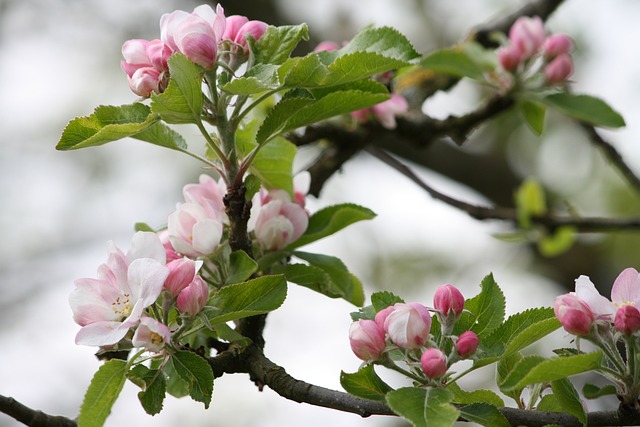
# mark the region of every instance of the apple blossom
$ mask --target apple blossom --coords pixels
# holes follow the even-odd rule
[[[183,188],[183,195],[186,202],[199,204],[203,206],[210,205],[219,217],[225,217],[225,206],[223,200],[227,190],[226,185],[222,179],[216,181],[210,176],[206,174],[201,174],[199,178],[199,183],[194,183],[186,184]]]
[[[159,238],[165,249],[166,261],[168,263],[174,260],[182,258],[177,254],[171,243],[169,239],[169,235],[168,230],[165,229],[157,233]]]
[[[384,330],[384,324],[386,320],[390,313],[394,310],[394,306],[389,306],[385,308],[376,313],[374,320],[378,325],[380,328]]]
[[[183,289],[178,296],[176,302],[178,308],[182,313],[193,316],[200,312],[204,308],[209,296],[209,288],[207,284],[201,276],[195,276],[193,280]]]
[[[418,303],[413,302],[411,303],[396,303],[384,321],[384,329],[392,342],[401,348],[415,348],[423,346],[428,341],[431,324],[431,317],[427,308]]]
[[[546,79],[550,83],[562,83],[573,73],[573,62],[569,54],[563,53],[557,56],[548,64],[544,67],[543,72]]]
[[[434,294],[433,300],[434,308],[444,316],[450,316],[457,317],[461,315],[463,311],[465,301],[463,296],[459,290],[454,286],[449,284],[439,286]]]
[[[350,346],[355,355],[362,360],[367,361],[380,359],[382,354],[386,347],[385,335],[383,330],[372,320],[361,319],[351,324],[349,333]]]
[[[174,298],[178,296],[182,290],[188,286],[193,281],[196,274],[202,264],[202,261],[195,261],[185,257],[171,261],[172,262],[167,263],[167,267],[169,268],[170,272],[164,283],[164,287]]]
[[[594,285],[587,276],[581,275],[575,282],[575,293],[572,293],[587,305],[595,317],[596,320],[603,320],[612,321],[615,314],[616,309],[613,303],[598,292]]]
[[[222,35],[222,40],[229,40],[244,48],[244,55],[248,54],[248,44],[246,38],[249,34],[255,41],[262,37],[268,26],[266,23],[256,20],[248,20],[246,16],[233,15],[226,18],[226,27],[224,32]]]
[[[461,357],[465,358],[470,356],[474,354],[479,344],[479,340],[477,335],[472,331],[465,331],[458,337],[455,343],[455,347],[457,352]]]
[[[518,68],[520,64],[522,59],[521,52],[513,47],[509,45],[502,48],[498,51],[498,59],[501,65],[505,70],[509,71],[513,71]]]
[[[223,229],[223,223],[211,206],[204,206],[194,203],[185,203],[178,206],[176,211],[169,215],[168,220],[168,230],[170,242],[176,251],[181,254],[192,257],[196,257],[209,254],[217,248],[221,240]]]
[[[396,116],[408,111],[409,107],[407,100],[402,96],[393,92],[390,99],[377,104],[372,107],[355,111],[350,114],[360,123],[366,123],[373,116],[385,129],[393,129],[397,126],[396,121]]]
[[[170,342],[171,334],[169,328],[161,322],[149,317],[140,317],[140,323],[133,336],[132,341],[132,345],[135,347],[142,347],[151,352],[160,352],[164,347],[166,343]]]
[[[631,268],[627,268],[620,273],[614,282],[611,293],[611,298],[615,306],[620,307],[626,305],[630,305],[640,307],[640,276],[637,270]]]
[[[130,328],[136,326],[145,308],[154,303],[159,295],[169,270],[165,265],[165,250],[156,234],[149,232],[138,232],[133,236],[130,248],[126,255],[110,241],[108,245],[108,261],[98,268],[98,279],[84,278],[75,281],[75,288],[69,299],[75,321],[82,327],[76,336],[76,343],[82,345],[103,346],[115,344],[124,338]]]
[[[438,379],[445,375],[447,368],[447,362],[446,355],[440,350],[436,348],[428,348],[423,353],[420,360],[422,368],[426,376],[430,379]]]
[[[629,305],[624,305],[618,309],[615,316],[614,323],[615,329],[627,335],[631,335],[640,330],[640,311],[636,307]]]
[[[307,228],[308,224],[308,216],[305,210],[297,204],[280,200],[272,200],[261,207],[260,211],[255,224],[255,236],[260,246],[267,250],[281,250],[291,243],[300,238]]]
[[[539,16],[531,17],[523,17],[518,18],[512,26],[509,32],[509,39],[512,46],[519,52],[520,56],[523,60],[529,59],[541,49],[545,40],[545,34],[544,25]]]
[[[569,54],[573,46],[573,42],[571,38],[564,34],[552,34],[546,38],[543,47],[543,51],[545,59],[550,59],[555,57],[561,54]]]
[[[595,320],[595,316],[588,304],[575,294],[570,293],[556,297],[554,305],[554,312],[556,317],[561,323],[564,328],[568,333],[580,336],[588,335],[590,331],[591,327]]]
[[[167,62],[172,52],[170,48],[160,40],[154,40],[150,41],[139,39],[133,39],[125,42],[122,47],[122,53],[124,60],[121,61],[121,66],[127,76],[129,85],[132,91],[136,94],[143,97],[149,97],[152,92],[161,93],[166,88],[168,77],[168,67]]]

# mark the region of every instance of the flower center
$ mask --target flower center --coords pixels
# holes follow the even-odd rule
[[[119,315],[124,319],[128,317],[131,314],[132,308],[130,300],[130,294],[126,293],[116,299],[112,304],[112,308],[114,312]]]
[[[159,334],[155,332],[150,332],[150,339],[151,343],[158,346],[163,344],[165,342],[164,341],[163,337]]]

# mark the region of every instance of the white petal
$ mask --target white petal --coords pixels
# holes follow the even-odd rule
[[[131,297],[133,301],[142,300],[145,308],[153,303],[161,293],[164,282],[169,273],[169,269],[155,260],[150,258],[141,258],[133,261],[129,267],[128,274],[129,287],[132,293]]]
[[[126,256],[127,263],[130,264],[134,259],[143,258],[151,258],[164,265],[166,261],[166,252],[157,234],[152,232],[137,232],[132,239],[130,248]]]

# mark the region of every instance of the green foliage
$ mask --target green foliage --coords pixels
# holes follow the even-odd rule
[[[454,333],[459,334],[467,330],[470,330],[476,333],[481,343],[496,328],[504,321],[506,303],[504,295],[495,281],[492,274],[485,277],[480,285],[482,291],[478,295],[465,301],[465,310],[456,324]]]
[[[569,226],[563,226],[555,229],[552,234],[546,234],[540,237],[537,243],[538,249],[542,255],[549,257],[557,256],[565,252],[571,248],[577,239],[577,231],[575,227]]]
[[[389,291],[379,291],[381,292],[376,292],[371,295],[371,301],[376,313],[384,309],[397,303],[404,303],[403,299]]]
[[[161,370],[152,370],[143,365],[136,365],[129,373],[129,379],[143,389],[138,394],[139,401],[146,412],[150,415],[154,415],[160,413],[163,407],[163,402],[166,394],[167,388],[165,376]]]
[[[484,50],[480,46],[474,43],[470,43],[456,46],[435,51],[422,59],[420,63],[420,67],[433,71],[451,75],[457,77],[467,77],[477,80],[484,80],[484,73],[495,69],[495,64],[488,61],[487,56],[480,53]]]
[[[376,215],[374,212],[366,208],[353,204],[340,204],[327,207],[316,212],[310,217],[308,227],[304,234],[296,241],[289,245],[287,249],[291,250],[319,240],[335,233],[352,224],[360,221],[373,219]]]
[[[585,409],[575,388],[571,382],[565,378],[564,378],[550,382],[553,392],[564,411],[574,416],[586,426],[587,422],[587,415]]]
[[[205,359],[190,351],[179,351],[172,354],[172,360],[175,371],[183,381],[187,383],[189,388],[189,394],[192,399],[203,403],[205,408],[208,408],[212,397],[214,376],[213,378],[213,371]]]
[[[366,364],[355,373],[349,373],[341,372],[340,378],[340,382],[343,388],[350,394],[366,399],[378,401],[385,401],[385,395],[393,389],[382,380],[376,373],[373,364]]]
[[[152,94],[151,111],[159,115],[165,122],[177,124],[188,123],[200,123],[203,105],[203,96],[202,89],[203,71],[186,57],[179,53],[175,53],[169,59],[168,63],[171,78],[167,88],[162,94]]]
[[[504,401],[494,391],[481,389],[470,391],[465,391],[456,383],[451,383],[446,387],[455,395],[453,400],[455,403],[467,405],[475,403],[485,403],[496,407],[500,407],[504,406]]]
[[[563,92],[545,96],[541,101],[547,105],[573,118],[595,126],[617,128],[625,126],[625,122],[622,116],[601,99],[587,95],[577,95]]]
[[[616,386],[609,384],[602,387],[599,387],[595,385],[587,383],[582,387],[582,392],[585,398],[590,399],[597,399],[597,398],[609,395],[614,395],[617,393]]]
[[[249,45],[255,56],[255,60],[256,64],[282,64],[288,59],[294,49],[301,40],[308,40],[308,28],[306,24],[291,26],[268,27],[262,37],[258,41],[250,40]]]
[[[527,229],[531,227],[531,217],[545,214],[547,209],[544,191],[538,182],[529,178],[522,183],[515,194],[515,202],[518,212],[518,223],[520,227]]]
[[[449,391],[445,389],[435,388],[420,388],[406,387],[387,393],[386,397],[389,407],[397,414],[409,421],[415,427],[450,427],[454,425],[460,413],[451,403],[454,395]]]
[[[230,253],[230,270],[229,275],[226,280],[226,283],[238,283],[243,282],[251,277],[251,275],[257,271],[258,265],[247,253],[241,250]]]
[[[377,28],[369,27],[361,31],[345,46],[338,51],[339,56],[355,52],[373,52],[383,56],[401,61],[408,62],[417,59],[420,55],[414,48],[405,36],[395,29],[390,27],[381,27]]]
[[[293,194],[293,182],[292,173],[293,163],[297,150],[294,144],[283,138],[277,137],[260,149],[251,166],[250,171],[259,178],[265,188],[270,189],[277,188],[285,190],[291,195]]]
[[[80,410],[77,422],[79,427],[98,427],[103,425],[123,387],[125,382],[128,369],[128,365],[125,361],[117,359],[111,359],[103,364],[95,374],[84,397]]]
[[[283,275],[264,276],[241,283],[226,286],[217,292],[209,301],[208,305],[215,307],[206,309],[208,318],[211,323],[220,323],[255,315],[264,314],[280,307],[286,298],[287,286]]]
[[[460,408],[460,416],[470,422],[474,422],[483,426],[490,427],[509,427],[511,425],[504,415],[499,411],[497,407],[486,403],[475,403],[466,405]]]
[[[544,122],[546,110],[545,106],[535,101],[522,99],[517,102],[518,110],[524,119],[529,128],[537,135],[540,136],[544,129]]]

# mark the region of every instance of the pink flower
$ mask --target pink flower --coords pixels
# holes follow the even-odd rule
[[[164,287],[174,298],[178,296],[182,290],[188,286],[193,281],[196,274],[202,264],[202,261],[194,261],[186,257],[171,261],[167,265],[170,271],[170,272],[164,283]]]
[[[394,309],[394,306],[389,306],[384,309],[383,309],[376,313],[374,320],[379,327],[384,330],[385,328],[384,326],[386,319],[389,315]]]
[[[428,379],[438,379],[445,375],[447,368],[447,360],[445,354],[440,350],[436,348],[427,348],[421,356],[421,366]]]
[[[573,42],[571,38],[564,34],[553,34],[546,38],[543,46],[543,50],[545,59],[553,58],[561,54],[569,54],[573,46]]]
[[[124,58],[120,65],[127,75],[129,85],[132,91],[138,95],[144,97],[149,97],[152,92],[159,93],[165,90],[167,77],[166,72],[168,70],[167,61],[173,51],[160,40],[154,40],[150,41],[138,39],[133,39],[125,42],[122,47],[122,54]]]
[[[617,330],[629,336],[640,330],[640,311],[635,307],[630,305],[626,305],[621,307],[617,310],[614,322],[614,325]]]
[[[555,315],[568,333],[579,336],[584,336],[589,334],[591,326],[595,320],[594,314],[587,303],[586,303],[575,294],[571,293],[556,297],[554,305],[554,311]]]
[[[370,108],[363,109],[352,112],[351,115],[360,123],[365,123],[369,121],[372,115],[384,128],[393,129],[396,127],[396,116],[408,111],[409,105],[405,98],[398,94],[392,93],[390,99],[377,104]]]
[[[196,257],[212,253],[218,246],[222,237],[223,225],[221,220],[211,206],[203,206],[193,203],[184,203],[179,206],[177,210],[168,216],[168,230],[170,242],[176,251],[181,254],[192,257]]]
[[[334,51],[338,50],[341,46],[337,43],[332,41],[322,41],[315,47],[313,51],[315,52],[326,51]]]
[[[308,216],[305,210],[297,204],[280,200],[272,200],[261,207],[260,212],[255,225],[255,232],[256,238],[260,246],[267,250],[272,250],[276,251],[284,249],[286,246],[295,241],[306,231],[308,224]]]
[[[458,338],[455,344],[456,350],[459,355],[464,358],[468,357],[474,354],[479,344],[479,340],[476,334],[472,331],[464,331]]]
[[[294,176],[293,180],[294,194],[294,198],[292,201],[289,194],[285,190],[277,189],[266,190],[262,187],[259,193],[259,198],[257,202],[262,206],[273,200],[279,200],[283,202],[293,202],[299,205],[300,207],[305,208],[306,202],[306,197],[309,191],[311,179],[310,173],[307,171],[303,171]]]
[[[170,341],[171,334],[167,326],[150,317],[141,317],[139,325],[132,339],[132,343],[134,347],[142,347],[151,352],[160,352],[164,347],[164,345]]]
[[[361,319],[351,325],[349,333],[350,346],[355,355],[362,360],[367,361],[380,359],[382,354],[386,347],[384,331],[374,321]]]
[[[417,348],[422,346],[428,341],[431,324],[431,317],[427,308],[418,303],[413,302],[411,303],[398,303],[393,306],[393,310],[387,315],[384,321],[384,329],[392,342],[401,348]]]
[[[201,276],[195,276],[193,280],[179,294],[176,302],[177,306],[181,313],[193,316],[200,312],[205,306],[209,296],[209,288],[206,282],[202,278]]]
[[[546,79],[549,83],[562,83],[573,73],[573,62],[569,54],[562,53],[557,56],[548,64],[544,67],[543,72]]]
[[[582,275],[575,281],[576,287],[576,292],[571,294],[576,296],[587,305],[594,316],[596,320],[601,320],[612,321],[615,314],[616,309],[613,303],[598,292],[594,285],[587,276]]]
[[[183,194],[184,198],[187,203],[195,203],[204,206],[209,205],[221,219],[225,214],[225,206],[223,200],[227,190],[226,184],[221,178],[217,182],[210,176],[202,173],[199,178],[199,184],[192,183],[188,184],[183,187]]]
[[[530,58],[536,54],[542,47],[545,39],[545,34],[544,25],[541,19],[537,16],[533,17],[521,17],[516,20],[509,32],[509,39],[512,46],[520,53],[520,57],[525,60]]]
[[[223,9],[219,4],[215,13],[209,5],[203,5],[195,8],[193,13],[189,14],[183,11],[176,11],[162,16],[160,22],[162,41],[170,46],[172,50],[181,52],[192,61],[207,70],[214,69],[217,57],[217,45],[225,29],[226,23]]]
[[[457,318],[462,314],[464,307],[464,298],[460,291],[455,286],[448,284],[439,286],[434,295],[434,308],[444,316],[446,317],[451,316]]]
[[[244,48],[244,55],[248,54],[248,44],[246,38],[248,34],[256,41],[262,37],[268,27],[266,23],[256,20],[248,20],[246,16],[233,15],[226,18],[226,28],[222,37],[223,40],[229,40]]]
[[[498,52],[498,58],[501,65],[505,70],[510,71],[515,71],[520,64],[522,59],[520,51],[512,46],[507,46],[502,48]]]
[[[169,234],[167,229],[157,232],[159,238],[165,249],[166,258],[166,262],[168,263],[174,260],[182,258],[176,253],[169,239]]]
[[[630,305],[640,307],[640,276],[637,270],[631,268],[627,268],[621,272],[614,282],[611,293],[613,304],[618,307],[622,307],[626,305]]]
[[[108,261],[99,267],[97,279],[85,278],[76,280],[74,289],[69,299],[75,321],[82,327],[76,336],[76,343],[82,345],[103,346],[116,344],[124,337],[130,328],[136,326],[144,309],[154,303],[159,295],[169,271],[164,265],[165,259],[165,250],[156,234],[149,232],[138,232],[133,236],[130,248],[126,255],[110,241],[108,245]]]

